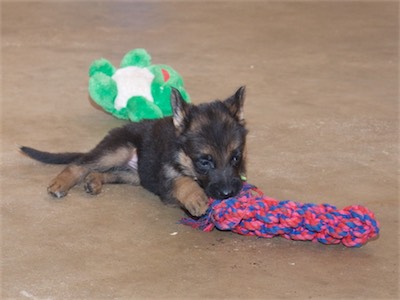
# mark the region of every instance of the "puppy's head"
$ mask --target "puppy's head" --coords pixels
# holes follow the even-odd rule
[[[241,176],[245,174],[245,148],[247,131],[244,124],[243,109],[245,94],[245,87],[240,87],[235,94],[223,101],[216,101],[196,106],[188,104],[184,101],[177,90],[173,90],[171,100],[173,111],[173,122],[176,130],[179,149],[177,161],[182,173],[195,179],[204,190],[208,196],[217,199],[225,199],[236,195],[242,187],[242,181]]]

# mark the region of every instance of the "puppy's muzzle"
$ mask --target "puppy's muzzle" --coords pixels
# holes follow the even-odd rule
[[[210,183],[208,188],[206,191],[208,195],[212,198],[216,199],[223,200],[236,196],[238,194],[242,187],[242,181],[238,178],[233,178],[228,182],[224,182]]]

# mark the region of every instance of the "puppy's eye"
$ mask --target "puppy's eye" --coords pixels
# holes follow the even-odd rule
[[[196,167],[201,171],[207,171],[214,168],[215,166],[215,165],[211,156],[207,155],[208,156],[201,157],[196,160]]]
[[[241,160],[241,156],[242,157],[240,152],[239,152],[237,153],[236,153],[232,156],[231,161],[231,162],[234,166],[238,165]]]

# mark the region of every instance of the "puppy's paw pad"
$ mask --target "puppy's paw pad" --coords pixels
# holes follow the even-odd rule
[[[101,180],[95,176],[88,175],[85,180],[84,188],[87,193],[94,195],[101,193],[102,189],[102,185],[103,185]]]
[[[86,193],[94,195],[101,193],[102,189],[102,185],[97,185],[96,183],[90,182],[92,183],[85,183],[84,188],[86,192]]]

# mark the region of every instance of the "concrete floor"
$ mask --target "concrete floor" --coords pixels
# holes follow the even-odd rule
[[[398,11],[397,1],[355,2],[167,2],[128,3],[116,2],[7,2],[2,3],[2,161],[1,165],[2,243],[2,299],[368,299],[399,299],[398,122]],[[124,123],[93,107],[87,97],[87,69],[92,60],[105,57],[117,65],[126,51],[139,47],[145,47],[153,57],[153,62],[169,64],[181,73],[194,103],[228,96],[240,85],[247,84],[246,113],[249,130],[248,179],[274,198],[320,203],[326,202],[342,207],[352,204],[362,204],[374,211],[381,224],[381,237],[358,249],[275,239],[259,239],[218,231],[204,233],[176,223],[184,214],[178,209],[164,207],[156,197],[137,186],[109,186],[97,197],[88,196],[81,187],[74,188],[66,199],[56,201],[46,194],[47,183],[60,170],[61,166],[46,166],[26,158],[17,151],[17,143],[54,151],[69,150],[88,150],[111,128]]]

